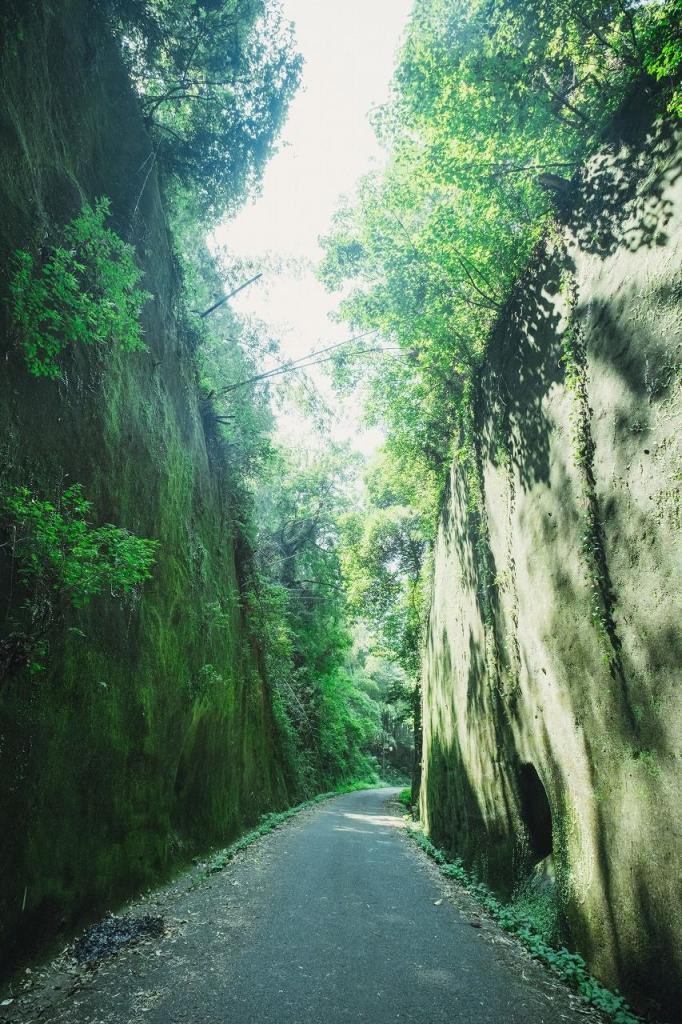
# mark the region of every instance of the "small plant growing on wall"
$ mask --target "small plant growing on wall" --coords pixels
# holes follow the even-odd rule
[[[9,288],[9,305],[13,330],[29,371],[34,376],[56,379],[60,376],[59,357],[63,350],[73,345],[107,343],[119,344],[126,352],[144,349],[140,316],[142,308],[151,295],[140,287],[142,272],[134,261],[134,249],[105,224],[111,206],[108,198],[100,198],[92,205],[86,203],[79,214],[63,228],[58,245],[37,256],[26,250],[17,250],[12,258]]]
[[[76,484],[64,490],[56,503],[39,499],[26,487],[13,487],[0,494],[0,553],[9,559],[10,571],[22,584],[25,598],[21,606],[23,625],[0,640],[0,681],[14,669],[26,665],[34,671],[41,670],[40,658],[45,646],[45,636],[60,610],[69,605],[75,608],[85,607],[93,597],[107,593],[114,597],[135,594],[151,574],[157,542],[136,536],[127,530],[110,524],[94,527],[88,520],[92,507],[84,496],[80,485]]]

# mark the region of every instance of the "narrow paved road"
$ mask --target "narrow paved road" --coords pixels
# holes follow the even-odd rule
[[[560,1021],[584,1024],[589,1017],[570,994],[490,922],[476,918],[470,899],[457,893],[402,833],[401,809],[392,800],[396,790],[356,792],[316,806],[239,856],[226,870],[191,889],[175,886],[134,906],[133,912],[163,912],[169,925],[168,935],[107,961],[93,974],[61,982],[50,1005],[40,1007],[40,1020],[78,1024],[281,1024],[318,1024],[412,1022],[422,1024],[555,1024]],[[11,1020],[37,1020],[38,1004]]]

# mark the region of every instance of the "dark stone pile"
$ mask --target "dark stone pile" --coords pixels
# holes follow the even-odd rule
[[[74,956],[79,963],[89,963],[115,955],[122,949],[146,937],[161,937],[164,933],[164,919],[159,916],[145,915],[138,917],[109,915],[104,919],[86,930],[74,945]]]

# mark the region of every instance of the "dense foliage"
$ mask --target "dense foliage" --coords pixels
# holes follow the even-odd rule
[[[27,664],[34,673],[43,667],[40,661],[49,629],[67,605],[81,609],[95,597],[105,594],[115,597],[133,596],[150,576],[155,559],[156,543],[111,524],[95,527],[91,523],[92,504],[85,498],[81,485],[75,484],[63,491],[55,502],[39,498],[28,487],[7,487],[0,496],[0,553],[9,564],[21,587],[15,599],[11,590],[0,640],[0,681],[12,670]]]
[[[295,788],[307,794],[335,782],[372,777],[380,763],[385,774],[387,763],[405,772],[410,766],[402,719],[395,709],[397,675],[385,661],[372,656],[363,637],[353,637],[342,572],[340,524],[349,507],[348,479],[355,466],[345,450],[332,447],[323,454],[295,452],[280,448],[274,455],[269,474],[257,490],[257,527],[249,599],[254,620],[260,622],[260,635],[268,675]]]
[[[62,374],[58,356],[69,346],[81,344],[116,343],[128,352],[144,348],[140,316],[143,305],[151,296],[139,286],[142,274],[135,261],[134,249],[105,224],[110,211],[109,199],[101,198],[93,205],[86,203],[78,215],[58,232],[53,244],[44,247],[39,255],[20,249],[14,255],[9,287],[9,307],[14,332],[29,371],[33,376],[57,378]]]
[[[82,607],[95,596],[107,591],[116,596],[132,593],[140,584],[149,578],[154,559],[155,543],[137,536],[124,529],[108,524],[95,528],[87,521],[93,507],[85,498],[80,485],[72,485],[61,494],[58,504],[38,499],[26,488],[15,488],[4,498],[2,508],[6,523],[10,524],[10,547],[13,559],[18,563],[18,576],[30,588],[46,585],[52,590],[65,594],[75,607]]]
[[[398,667],[400,672],[389,690],[388,697],[400,718],[411,727],[415,758],[411,766],[413,790],[417,793],[419,785],[419,754],[421,750],[421,690],[419,682],[426,595],[429,579],[428,569],[436,512],[432,499],[436,487],[427,469],[417,475],[409,462],[404,470],[391,451],[380,450],[365,470],[362,500],[342,518],[344,581],[348,595],[349,611],[368,628],[374,652]]]
[[[272,389],[262,369],[264,360],[277,361],[278,346],[261,323],[236,316],[226,302],[204,317],[222,293],[249,279],[252,270],[224,253],[209,254],[189,208],[185,218],[175,221],[185,288],[184,315],[188,331],[195,337],[205,430],[226,476],[225,500],[239,532],[238,554],[243,603],[262,655],[262,667],[271,689],[290,792],[305,795],[359,778],[372,780],[378,771],[404,777],[411,769],[411,738],[406,720],[412,710],[401,707],[402,673],[385,659],[370,653],[371,641],[359,633],[353,608],[349,606],[342,564],[346,517],[353,506],[352,487],[360,461],[344,447],[311,442],[309,448],[293,450],[276,439]],[[302,415],[299,404],[304,397],[307,411],[312,393],[286,387],[291,414]]]
[[[591,0],[564,3],[542,0],[521,4],[507,0],[417,0],[397,69],[392,99],[375,117],[377,135],[389,153],[386,169],[362,179],[355,202],[340,208],[328,239],[321,275],[330,288],[349,286],[339,314],[357,330],[378,329],[401,355],[372,361],[367,408],[369,419],[387,426],[390,448],[404,461],[430,464],[441,479],[470,405],[472,379],[501,309],[552,215],[551,188],[565,188],[630,87],[653,73],[666,80],[672,99],[680,51],[680,4],[597,3]],[[338,381],[353,385],[353,371],[339,359]]]
[[[367,467],[364,478],[364,500],[346,514],[343,520],[344,536],[344,577],[351,607],[372,629],[383,655],[396,661],[410,679],[416,679],[419,671],[424,596],[423,575],[437,511],[429,499],[433,490],[428,481],[405,472],[390,452],[380,451]]]
[[[682,87],[679,83],[682,69],[682,0],[669,0],[667,4],[653,6],[646,23],[643,44],[646,70],[660,81],[675,83],[670,92],[668,109],[672,114],[682,117]]]
[[[256,188],[286,115],[288,105],[300,78],[301,61],[295,49],[292,26],[285,21],[277,0],[101,0],[120,37],[125,58],[154,139],[154,152],[168,183],[189,193],[199,214],[213,219],[234,209]]]
[[[320,771],[325,779],[346,773],[360,747],[368,738],[367,723],[357,708],[350,708],[351,688],[342,661],[348,642],[344,627],[336,537],[335,512],[341,499],[338,475],[332,458],[318,460],[282,451],[277,453],[267,484],[263,480],[258,492],[258,528],[255,540],[252,606],[260,621],[268,674],[274,688],[278,713],[289,747],[289,761],[298,767],[304,792],[310,788],[312,781]],[[335,712],[344,709],[343,719]]]
[[[556,213],[555,196],[570,189],[572,179],[629,91],[662,79],[673,112],[679,105],[682,4],[576,1],[567,4],[548,0],[416,0],[397,67],[390,101],[374,115],[376,134],[387,152],[385,167],[362,178],[355,199],[341,205],[325,243],[320,276],[330,288],[344,291],[338,314],[355,333],[374,332],[371,358],[357,361],[342,350],[335,359],[334,378],[341,391],[362,387],[367,421],[385,427],[386,448],[367,475],[363,505],[345,518],[345,570],[350,606],[369,620],[377,643],[402,665],[413,686],[413,717],[419,750],[419,667],[429,570],[429,550],[448,464],[455,457],[466,479],[469,512],[476,535],[483,529],[478,472],[473,454],[474,381],[494,327],[515,284]]]

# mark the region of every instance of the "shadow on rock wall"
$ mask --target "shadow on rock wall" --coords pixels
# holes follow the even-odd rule
[[[480,379],[477,414],[481,459],[499,466],[501,450],[510,456],[523,488],[528,490],[537,482],[547,483],[549,476],[549,430],[544,403],[550,389],[565,379],[559,330],[562,312],[558,299],[562,267],[543,246],[536,252],[528,272],[535,285],[531,289],[522,284],[509,302],[502,322],[491,342],[488,359]]]
[[[425,810],[430,829],[441,843],[506,891],[547,845],[547,812],[537,785],[546,793],[558,879],[572,939],[604,980],[620,987],[657,1017],[673,1005],[682,966],[675,920],[674,862],[679,846],[678,764],[674,740],[677,717],[674,683],[682,658],[682,632],[673,609],[680,574],[679,529],[682,524],[678,455],[682,277],[679,252],[682,150],[673,130],[637,116],[590,163],[575,184],[569,208],[560,212],[568,247],[542,247],[506,309],[479,380],[475,438],[484,515],[472,514],[465,475],[455,466],[437,547],[434,595],[425,659]],[[575,397],[566,383],[563,333],[572,314],[586,342],[586,413],[591,445],[587,462],[576,458],[574,435]],[[606,663],[590,608],[587,571],[596,568],[609,622],[608,632],[614,655]],[[584,548],[585,513],[591,500],[600,525],[589,565]],[[578,281],[577,303],[571,311],[563,281]],[[517,667],[517,690],[507,691],[501,676]]]
[[[669,239],[668,228],[674,212],[670,192],[682,175],[682,160],[674,126],[657,124],[651,131],[649,119],[641,112],[629,124],[621,121],[619,135],[590,161],[578,179],[576,187],[570,198],[571,207],[565,218],[582,253],[603,258],[621,249],[634,253],[641,249],[665,246]]]

